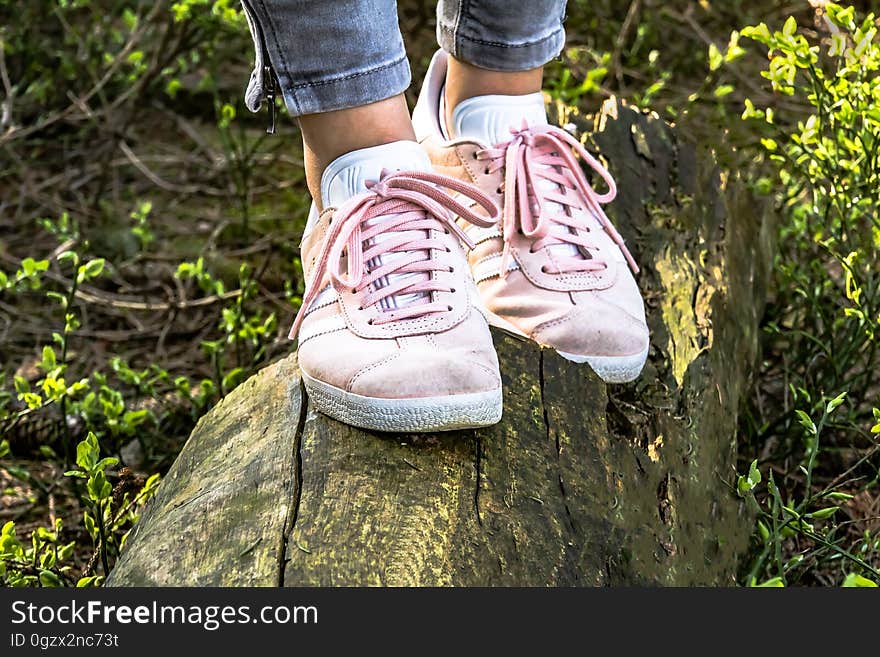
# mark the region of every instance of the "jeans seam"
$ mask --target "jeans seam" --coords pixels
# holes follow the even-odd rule
[[[304,82],[291,85],[289,89],[299,89],[319,86],[337,83],[361,77],[385,70],[397,66],[406,61],[406,54],[392,62],[363,71],[361,71],[343,76],[314,81]]]
[[[284,51],[280,46],[276,28],[270,12],[267,9],[263,0],[258,0],[263,12],[267,19],[276,51],[279,55],[286,76],[290,78],[290,68],[285,58]],[[296,106],[297,113],[299,114],[300,106],[296,98],[292,96],[292,100]],[[269,63],[271,64],[271,59]]]
[[[441,25],[439,29],[451,33],[456,42],[456,47],[459,39],[482,45],[504,48],[526,48],[540,45],[558,36],[562,28],[557,28],[554,32],[547,36],[538,40],[517,44],[513,44],[486,40],[461,34],[445,25]]]
[[[463,36],[461,28],[461,23],[465,16],[469,15],[470,5],[470,0],[461,0],[459,4],[459,9],[456,17],[455,30],[453,37],[454,46],[456,50],[456,54],[461,54],[461,44],[460,40]]]

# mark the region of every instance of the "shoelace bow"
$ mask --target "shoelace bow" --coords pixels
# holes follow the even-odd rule
[[[456,215],[480,227],[488,228],[498,223],[499,211],[495,202],[472,185],[443,175],[416,171],[384,173],[379,181],[367,183],[368,191],[352,198],[337,210],[317,260],[315,273],[289,335],[292,340],[297,333],[308,309],[324,285],[325,277],[329,276],[331,283],[363,294],[360,308],[367,308],[395,295],[453,291],[429,275],[435,271],[451,271],[450,267],[441,264],[433,257],[432,250],[448,250],[441,240],[425,236],[425,230],[449,229],[472,249],[475,244],[455,222]],[[447,304],[429,300],[430,296],[391,311],[383,311],[370,322],[377,325],[452,310]],[[386,276],[406,273],[426,273],[425,280],[399,280],[368,290],[373,283]],[[490,216],[484,218],[454,198],[440,187],[457,192],[486,210]],[[381,256],[392,252],[402,254],[371,270],[365,265]],[[392,232],[396,234],[364,247],[365,243],[381,234]],[[369,221],[380,217],[384,219],[371,226],[364,225]],[[344,251],[347,255],[345,272],[342,268]]]
[[[534,241],[531,248],[536,251],[546,246],[569,243],[589,252],[597,250],[589,235],[590,230],[585,213],[592,213],[604,230],[621,250],[633,271],[638,274],[639,268],[620,235],[601,207],[616,197],[616,185],[610,173],[570,134],[553,126],[529,128],[525,121],[520,129],[511,128],[512,139],[493,148],[484,149],[476,153],[477,159],[489,161],[487,172],[492,173],[504,167],[504,200],[502,220],[504,243],[500,273],[502,278],[507,277],[511,237],[517,229]],[[555,263],[545,267],[545,272],[553,274],[586,271],[601,271],[608,265],[598,258],[571,257],[555,258]],[[609,190],[603,194],[596,192],[588,182],[576,155],[588,164],[607,184]],[[570,210],[552,215],[547,203],[555,203]],[[554,183],[554,191],[545,190],[540,183],[543,179]]]

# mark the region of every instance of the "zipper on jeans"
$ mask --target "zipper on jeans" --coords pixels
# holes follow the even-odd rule
[[[269,54],[263,30],[254,10],[250,4],[250,0],[241,0],[244,11],[248,13],[259,38],[259,46],[262,52],[264,84],[264,96],[268,103],[268,115],[269,123],[266,130],[267,134],[274,135],[276,130],[276,115],[275,98],[277,87],[277,78],[270,62]]]
[[[268,104],[269,123],[267,127],[267,134],[274,135],[276,128],[276,115],[275,96],[276,88],[274,72],[270,65],[264,65],[264,73],[266,89],[266,97]],[[264,50],[264,57],[267,55]]]

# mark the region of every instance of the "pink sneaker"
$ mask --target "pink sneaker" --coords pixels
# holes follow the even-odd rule
[[[623,240],[601,208],[616,196],[615,183],[609,172],[568,133],[547,123],[542,94],[519,96],[483,96],[464,101],[454,110],[453,123],[458,139],[446,137],[443,87],[446,73],[446,54],[440,50],[433,58],[413,116],[417,136],[438,171],[475,184],[502,205],[501,227],[463,226],[477,246],[468,254],[471,269],[489,316],[490,323],[550,347],[569,360],[588,363],[605,382],[629,382],[638,377],[647,358],[649,339],[642,298],[633,275],[639,271]],[[610,191],[599,195],[589,184],[577,159],[578,155],[606,182]]]
[[[289,337],[299,337],[299,361],[306,390],[317,409],[345,423],[372,430],[426,432],[478,427],[498,423],[502,412],[502,392],[497,357],[460,241],[471,242],[453,218],[457,216],[486,228],[498,220],[497,205],[472,185],[422,170],[382,172],[381,162],[412,164],[415,169],[430,169],[428,158],[415,142],[398,142],[344,155],[329,166],[321,181],[325,211],[318,215],[313,208],[300,250],[308,289]],[[470,202],[486,210],[488,218],[466,207]],[[465,201],[464,205],[441,188],[457,192]],[[339,199],[346,199],[338,208],[332,205]]]

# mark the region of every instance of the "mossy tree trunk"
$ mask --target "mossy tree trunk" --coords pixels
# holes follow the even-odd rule
[[[571,108],[556,107],[560,122],[599,148],[617,179],[621,194],[608,211],[644,267],[639,281],[646,297],[653,343],[648,365],[638,383],[607,387],[590,370],[513,336],[495,332],[505,386],[504,420],[485,430],[426,435],[375,434],[345,426],[313,411],[303,393],[294,354],[264,369],[229,395],[200,422],[131,536],[108,582],[113,585],[475,585],[732,584],[738,556],[748,541],[750,522],[731,489],[734,478],[737,414],[757,352],[757,333],[773,250],[773,222],[764,205],[747,193],[739,180],[722,178],[709,156],[680,141],[666,124],[610,100],[591,124]]]

